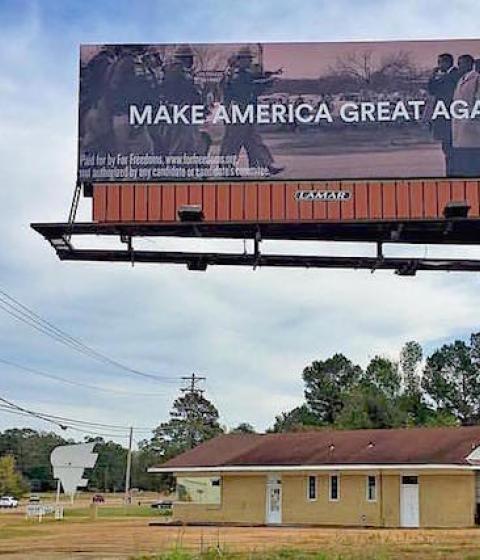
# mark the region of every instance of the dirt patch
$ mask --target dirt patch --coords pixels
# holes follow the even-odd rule
[[[7,560],[87,560],[126,560],[134,556],[163,551],[177,547],[198,551],[219,547],[232,551],[260,551],[268,549],[292,548],[348,554],[360,551],[365,553],[380,554],[385,558],[415,560],[435,558],[447,558],[451,560],[462,560],[480,555],[480,529],[452,530],[410,530],[315,528],[176,527],[148,526],[148,519],[112,519],[49,521],[38,523],[17,520],[0,520],[0,533],[4,534],[0,541],[0,560]]]

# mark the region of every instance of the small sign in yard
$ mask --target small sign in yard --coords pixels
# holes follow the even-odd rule
[[[55,520],[63,519],[64,515],[63,506],[56,505],[56,506],[40,504],[35,504],[33,505],[28,505],[26,508],[26,517],[30,519],[31,518],[38,518],[38,521],[41,522],[43,518],[48,515],[53,515]]]

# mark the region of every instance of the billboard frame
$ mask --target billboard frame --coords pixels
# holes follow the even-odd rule
[[[236,223],[228,222],[114,223],[103,224],[91,223],[34,223],[30,226],[46,239],[54,249],[59,259],[63,261],[116,262],[132,263],[183,264],[190,270],[206,270],[208,266],[246,266],[255,269],[261,267],[365,269],[373,272],[377,270],[392,270],[400,276],[414,276],[417,271],[463,271],[480,272],[480,259],[446,258],[388,257],[383,254],[383,244],[431,244],[478,245],[480,241],[480,219],[451,217],[442,219],[398,221],[355,221],[339,223]],[[299,240],[367,242],[376,244],[376,256],[335,256],[280,254],[261,253],[260,245],[263,240]],[[135,237],[218,238],[253,240],[253,252],[233,253],[173,251],[148,251],[134,248]],[[73,245],[72,236],[89,236],[117,237],[126,245],[127,249],[78,249]]]

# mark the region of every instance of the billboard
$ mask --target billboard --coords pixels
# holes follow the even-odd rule
[[[291,180],[438,178],[480,177],[480,39],[357,43],[182,44],[134,45],[89,45],[81,46],[78,175],[80,182],[166,182]]]

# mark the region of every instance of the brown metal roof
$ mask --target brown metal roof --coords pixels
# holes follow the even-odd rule
[[[383,464],[389,465],[402,464],[445,464],[468,465],[466,458],[480,443],[480,426],[451,428],[424,428],[344,431],[330,430],[279,434],[249,435],[222,435],[178,456],[158,467],[174,469],[178,468],[272,466],[301,466]]]

